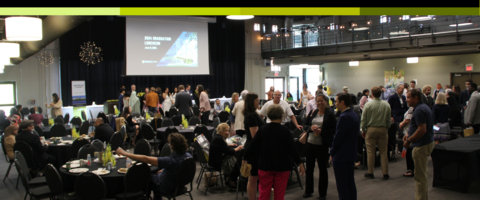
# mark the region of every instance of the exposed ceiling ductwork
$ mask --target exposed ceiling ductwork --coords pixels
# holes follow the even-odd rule
[[[18,64],[33,55],[52,42],[75,27],[79,25],[85,21],[93,19],[93,16],[41,16],[42,21],[43,33],[43,39],[39,41],[20,42],[20,58],[11,58],[11,64]],[[0,20],[1,34],[3,40],[5,39],[4,20]],[[0,16],[0,18],[5,18],[10,16]]]

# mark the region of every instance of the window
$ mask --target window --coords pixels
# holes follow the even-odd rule
[[[335,30],[336,27],[334,23],[330,23],[330,30]]]
[[[381,16],[380,17],[380,23],[388,23],[386,22],[390,23],[390,17],[385,16],[387,15],[383,15]]]
[[[0,91],[2,91],[2,95],[0,97],[0,109],[5,111],[6,115],[9,115],[10,111],[11,108],[16,105],[16,87],[15,82],[9,81],[7,82],[0,82]]]
[[[403,15],[402,20],[409,20],[410,19],[409,15]]]
[[[278,32],[278,26],[276,25],[272,25],[272,31],[273,33]]]
[[[264,23],[262,29],[263,27],[263,33],[267,32],[266,31],[266,27]]]
[[[260,31],[260,24],[259,23],[255,23],[254,26],[254,31]]]

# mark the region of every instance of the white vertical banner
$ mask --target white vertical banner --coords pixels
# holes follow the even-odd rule
[[[85,85],[85,81],[83,80],[79,81],[72,81],[72,102],[73,106],[85,106],[86,104],[86,98]]]

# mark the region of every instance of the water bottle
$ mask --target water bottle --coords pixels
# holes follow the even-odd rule
[[[402,158],[403,156],[405,158],[407,153],[407,149],[405,148],[403,148],[402,154]]]
[[[103,144],[103,149],[105,152],[106,148],[106,141],[104,141]]]
[[[113,166],[112,168],[113,165],[112,162],[108,162],[107,166],[107,170],[112,171],[113,170]]]
[[[127,157],[126,160],[126,168],[130,168],[131,166],[131,162],[130,158]]]
[[[91,166],[91,155],[89,154],[87,154],[87,166]]]

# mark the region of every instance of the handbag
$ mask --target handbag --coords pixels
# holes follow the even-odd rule
[[[306,132],[302,133],[302,135],[300,137],[299,142],[303,144],[306,144],[307,138],[307,132]]]
[[[204,187],[207,187],[207,183],[209,188],[210,187],[212,187],[218,185],[218,179],[216,175],[215,177],[215,172],[209,173],[210,172],[205,172],[204,178],[205,182],[204,183]],[[209,182],[208,183],[208,178],[211,176],[212,176]]]
[[[234,167],[237,160],[233,155],[228,155],[223,159],[221,167],[224,174],[230,174],[233,170]]]
[[[474,135],[474,129],[471,127],[464,129],[463,133],[464,131],[464,137],[466,137]]]
[[[243,163],[242,161],[242,165],[240,169],[241,175],[246,178],[248,178],[251,174],[251,170],[252,168],[250,164],[246,163]]]

